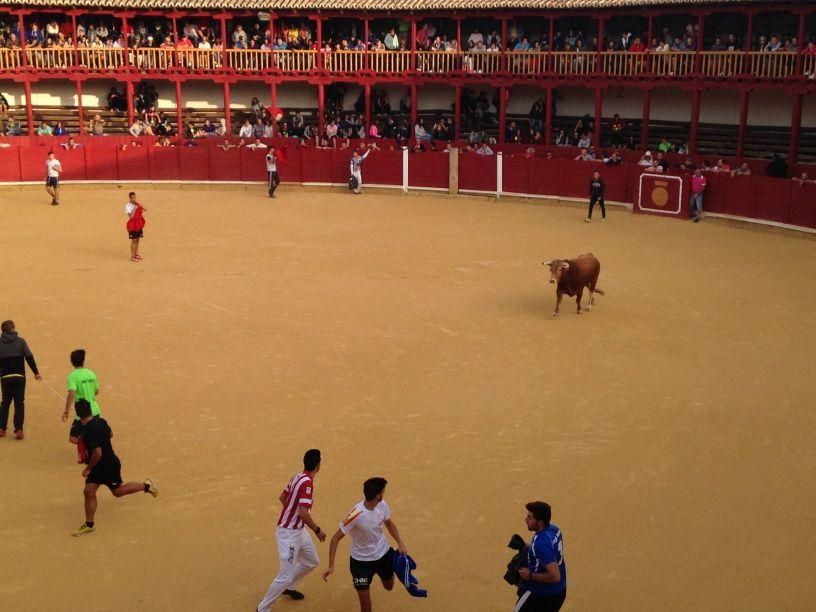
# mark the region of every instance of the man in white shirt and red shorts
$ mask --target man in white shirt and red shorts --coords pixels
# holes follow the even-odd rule
[[[139,263],[142,259],[138,252],[140,239],[143,237],[143,229],[146,223],[142,213],[148,211],[136,201],[136,196],[135,192],[129,192],[129,202],[125,206],[125,211],[128,217],[126,226],[131,242],[131,261]]]
[[[369,588],[375,575],[379,576],[386,590],[391,591],[394,585],[394,549],[390,547],[382,529],[383,524],[396,542],[400,553],[407,554],[406,546],[401,539],[397,526],[391,519],[390,507],[383,499],[387,481],[379,476],[366,480],[363,486],[364,500],[357,503],[342,523],[332,539],[330,545],[329,569],[322,575],[325,581],[334,571],[334,565],[338,544],[345,535],[351,535],[351,549],[350,566],[354,587],[358,594],[361,612],[372,612],[372,606]]]
[[[284,594],[296,600],[304,599],[304,595],[296,590],[297,583],[310,571],[320,563],[313,542],[303,526],[311,528],[322,543],[326,539],[326,535],[316,524],[310,514],[313,497],[313,478],[320,469],[321,455],[319,449],[311,449],[305,453],[303,461],[304,470],[293,476],[279,498],[284,507],[278,521],[276,537],[280,562],[280,571],[257,608],[257,612],[266,612],[275,600]]]

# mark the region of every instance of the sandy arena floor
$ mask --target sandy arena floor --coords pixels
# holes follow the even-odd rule
[[[42,188],[0,192],[2,220],[0,318],[12,318],[32,348],[47,382],[62,391],[72,349],[83,346],[103,388],[99,398],[127,479],[156,478],[162,494],[116,499],[101,489],[97,533],[76,540],[69,535],[83,520],[80,470],[60,418],[62,403],[30,377],[25,441],[0,440],[0,603],[3,611],[252,611],[278,570],[274,535],[279,493],[310,446],[322,448],[325,462],[316,482],[315,520],[330,533],[359,498],[363,479],[382,474],[390,481],[386,496],[431,597],[424,601],[374,586],[373,597],[377,612],[510,611],[515,591],[500,579],[512,552],[504,546],[515,531],[524,535],[524,502],[548,500],[565,538],[569,585],[566,611],[795,611],[809,609],[816,597],[814,398],[816,241],[789,233],[741,228],[712,220],[697,225],[612,211],[606,224],[585,225],[576,206],[444,197],[281,188],[278,200],[265,199],[260,187],[212,190],[137,187],[140,201],[148,208],[143,264],[130,263],[123,208],[128,187],[67,188],[60,208],[52,208]],[[606,291],[590,314],[575,316],[572,301],[553,320],[554,291],[540,262],[592,250],[603,263],[599,286]],[[325,612],[357,610],[343,541],[336,574],[327,586],[315,570],[302,585],[305,602],[281,601],[274,609]],[[329,542],[318,546],[324,570]]]

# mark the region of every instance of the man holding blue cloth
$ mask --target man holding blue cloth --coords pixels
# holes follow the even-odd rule
[[[519,571],[520,582],[519,587],[520,595],[513,612],[558,612],[566,599],[566,569],[563,552],[563,540],[561,530],[555,525],[550,523],[551,517],[551,506],[544,502],[537,501],[526,504],[527,513],[526,522],[528,530],[534,532],[527,554],[527,563]]]

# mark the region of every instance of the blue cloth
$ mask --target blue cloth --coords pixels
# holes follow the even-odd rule
[[[403,584],[411,596],[416,597],[427,597],[427,590],[418,587],[418,579],[411,574],[417,568],[417,564],[409,555],[397,552],[393,558],[393,563],[395,572],[398,578]]]
[[[524,581],[519,584],[521,592],[529,591],[536,595],[557,595],[566,589],[566,569],[563,552],[563,540],[561,531],[556,525],[550,524],[547,528],[535,534],[532,538],[527,554],[527,567],[531,573],[544,573],[546,565],[554,562],[558,564],[561,577],[560,583],[547,583]]]

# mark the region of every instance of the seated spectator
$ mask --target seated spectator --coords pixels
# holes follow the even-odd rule
[[[651,151],[647,151],[638,162],[638,166],[652,166],[654,165]]]
[[[663,153],[659,152],[656,157],[653,165],[658,166],[662,169],[662,172],[668,172],[669,164]]]
[[[6,127],[6,135],[11,136],[21,136],[21,125],[19,121],[15,117],[11,116],[8,121]]]
[[[671,144],[667,138],[666,137],[662,137],[660,142],[658,146],[659,151],[664,153],[668,153],[671,149]]]
[[[751,175],[751,170],[747,163],[748,162],[743,162],[739,167],[735,169],[731,172],[731,176],[746,175]]]
[[[432,140],[432,136],[426,132],[423,119],[419,119],[414,127],[414,136],[416,140],[421,141],[427,141]]]
[[[107,101],[109,110],[120,112],[125,112],[127,109],[127,102],[124,96],[113,86],[107,96]]]
[[[249,120],[245,120],[240,129],[238,135],[239,137],[244,139],[253,137],[253,126],[251,125]]]
[[[201,129],[205,137],[211,137],[216,136],[216,128],[209,118],[206,118],[204,124]]]
[[[577,146],[580,148],[588,148],[592,145],[592,141],[588,133],[584,133],[578,141]]]
[[[143,121],[137,118],[134,122],[130,127],[128,131],[133,137],[138,137],[144,135],[146,132],[146,127]]]
[[[613,150],[611,156],[604,159],[605,165],[610,166],[617,166],[623,164],[623,159],[619,155],[617,150]]]
[[[89,123],[88,127],[88,131],[91,135],[98,136],[103,135],[103,129],[105,124],[105,120],[100,117],[102,115],[96,114]]]
[[[63,149],[70,150],[72,150],[80,147],[81,145],[80,143],[76,143],[73,137],[69,137],[68,141],[60,145]]]
[[[426,150],[426,148],[422,141],[417,140],[411,149],[412,154],[413,153],[424,153]]]
[[[692,172],[696,169],[696,165],[690,157],[687,157],[685,161],[680,164],[679,166],[682,171]]]
[[[712,171],[718,173],[731,173],[731,167],[724,159],[720,158],[717,162],[716,166],[714,167]]]
[[[258,118],[252,127],[253,131],[252,137],[259,138],[263,137],[264,126],[262,118]]]
[[[772,161],[767,165],[767,175],[771,177],[780,178],[787,178],[787,162],[780,156],[776,153],[774,153]]]
[[[298,137],[302,136],[304,129],[304,121],[301,111],[296,111],[293,116],[291,122],[291,130],[293,135]]]
[[[267,145],[262,142],[259,138],[255,138],[255,141],[247,146],[247,148],[255,150],[262,149],[267,149],[268,147]]]
[[[816,184],[816,180],[811,180],[807,172],[803,172],[799,177],[793,177],[793,181],[798,183],[799,187],[809,184]]]
[[[170,147],[174,146],[173,144],[167,136],[160,136],[154,144],[154,147]]]
[[[220,137],[224,137],[227,133],[226,124],[226,120],[222,117],[216,127],[216,135]]]
[[[378,126],[376,122],[372,122],[370,127],[369,130],[368,136],[371,138],[381,138]]]
[[[229,140],[225,139],[223,143],[217,146],[222,149],[222,150],[227,151],[231,149],[238,148],[236,145],[231,144]]]
[[[62,136],[67,135],[67,131],[63,126],[61,121],[58,121],[53,129],[53,135],[56,136]]]
[[[275,134],[274,133],[274,126],[272,122],[268,121],[264,123],[263,138],[273,138]]]
[[[568,146],[570,143],[569,138],[566,133],[562,128],[558,133],[555,139],[554,144],[558,146]]]
[[[53,130],[50,125],[46,122],[42,120],[41,124],[37,130],[37,135],[42,136],[50,136],[53,134]]]
[[[258,97],[253,97],[250,105],[250,109],[253,114],[255,120],[261,119],[265,116],[266,110],[264,106],[260,104]]]
[[[484,156],[493,156],[494,152],[488,145],[486,142],[482,142],[480,146],[475,151],[477,155]]]
[[[589,151],[587,147],[582,147],[578,155],[573,159],[576,161],[594,161],[594,156]]]

